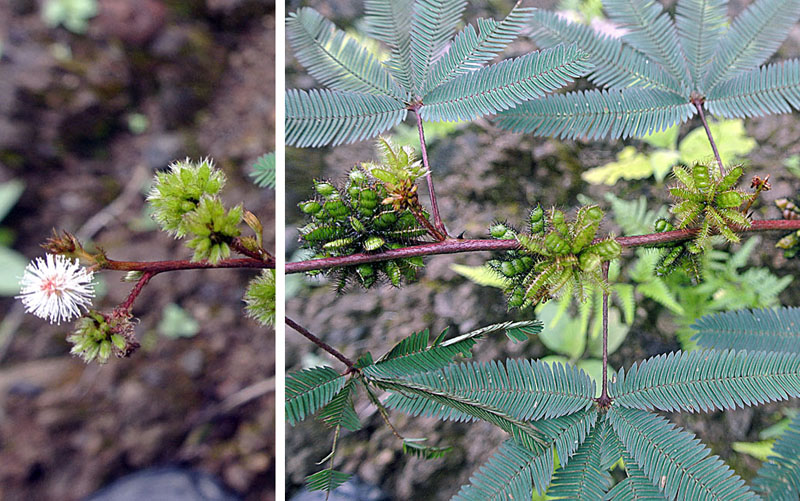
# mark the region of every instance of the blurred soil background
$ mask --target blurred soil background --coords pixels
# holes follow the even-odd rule
[[[44,254],[39,245],[55,230],[66,230],[105,249],[112,259],[131,260],[186,259],[192,252],[156,228],[143,206],[152,174],[177,159],[211,156],[229,179],[223,198],[230,206],[241,201],[264,222],[267,247],[274,247],[274,191],[254,187],[247,174],[257,157],[274,149],[274,2],[270,0],[2,0],[0,12],[0,182],[24,182],[23,195],[2,222],[4,243],[30,259]],[[112,359],[104,366],[88,365],[69,355],[69,324],[56,326],[24,313],[13,297],[0,300],[0,500],[78,500],[122,475],[151,466],[180,465],[211,473],[248,500],[274,499],[274,333],[243,316],[242,294],[252,271],[206,270],[167,273],[154,278],[134,306],[141,349],[128,359]],[[121,283],[122,273],[101,273],[102,291],[94,306],[107,312],[125,299],[131,284]],[[77,9],[77,20],[58,23],[59,8]]]
[[[610,192],[627,201],[646,196],[650,210],[670,203],[665,186],[652,178],[617,182],[614,186],[590,185],[580,177],[587,169],[611,163],[627,144],[646,151],[650,148],[640,141],[564,141],[511,134],[493,127],[489,120],[483,119],[458,127],[428,146],[440,211],[450,233],[471,238],[487,238],[487,227],[498,218],[521,228],[531,207],[540,202],[545,209],[553,205],[575,212],[581,192],[599,203],[608,215],[601,231],[621,233],[612,222],[605,194]],[[429,328],[434,335],[449,327],[451,336],[502,321],[530,319],[533,312],[507,311],[502,291],[474,284],[449,268],[454,263],[480,266],[490,254],[464,254],[429,257],[415,284],[398,289],[385,285],[366,292],[356,289],[337,296],[333,285],[322,280],[295,276],[287,277],[287,315],[353,359],[369,350],[377,358],[410,333]],[[354,434],[343,430],[334,467],[380,487],[394,500],[449,500],[507,436],[487,423],[455,424],[391,413],[393,423],[405,437],[427,437],[429,446],[453,446],[451,453],[440,459],[427,461],[403,455],[400,444],[362,394],[355,405],[364,427]],[[764,194],[756,209],[756,218],[781,218],[772,201],[796,195],[800,179],[783,167],[784,160],[800,152],[800,115],[795,114],[745,120],[746,133],[758,143],[743,162],[749,168],[745,176],[770,174],[773,190]],[[305,223],[296,204],[312,196],[312,180],[320,177],[340,182],[356,162],[380,159],[371,141],[320,150],[287,148],[286,259],[300,260],[297,227]],[[733,441],[759,441],[759,433],[782,417],[779,406],[669,417],[696,434],[745,478],[752,477],[760,465],[758,459],[732,451]],[[678,325],[672,312],[637,293],[636,318],[621,348],[609,360],[615,369],[650,356],[680,349],[675,333]],[[311,418],[287,431],[287,493],[300,491],[304,477],[324,467],[316,464],[330,451],[332,432]],[[513,344],[500,333],[474,347],[475,359],[536,358],[553,354],[535,336],[526,343]],[[344,30],[356,30],[363,12],[363,3],[357,0],[289,1],[287,13],[305,5],[314,7]],[[787,261],[774,245],[780,235],[764,234],[749,259],[750,265],[768,267],[777,277],[797,277],[800,266],[797,260]],[[287,328],[287,371],[323,364],[342,369],[339,363]],[[502,18],[514,4],[511,0],[469,1],[464,20],[474,24],[478,17]],[[300,66],[287,47],[287,87],[312,88],[321,87]],[[800,55],[800,25],[796,27],[773,59],[780,60]],[[800,299],[800,280],[794,280],[780,295],[780,304],[797,305]],[[537,48],[528,38],[521,38],[510,46],[503,57],[518,56]],[[729,15],[736,15],[750,2],[735,0],[729,3]],[[527,2],[540,8],[555,9],[557,0]],[[418,150],[415,128],[401,135]],[[696,120],[680,128],[681,138],[701,124]],[[419,191],[425,204],[428,196],[423,181]],[[734,252],[740,246],[721,246]]]

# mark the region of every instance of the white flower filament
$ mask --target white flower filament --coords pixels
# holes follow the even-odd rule
[[[15,297],[21,300],[27,311],[39,317],[60,325],[61,321],[68,321],[81,315],[81,308],[87,311],[94,295],[94,291],[92,282],[93,272],[81,267],[77,260],[73,261],[63,256],[47,254],[45,259],[39,258],[28,264],[20,282],[21,288],[20,295]]]

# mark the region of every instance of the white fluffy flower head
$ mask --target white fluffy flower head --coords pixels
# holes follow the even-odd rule
[[[80,307],[87,310],[94,296],[94,286],[92,282],[93,272],[81,267],[78,261],[74,261],[60,255],[47,254],[45,259],[39,258],[29,263],[20,282],[21,289],[20,294],[16,298],[21,300],[27,311],[39,317],[60,325],[61,321],[68,321],[81,315]]]

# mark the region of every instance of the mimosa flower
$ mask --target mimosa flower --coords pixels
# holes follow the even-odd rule
[[[39,258],[28,264],[24,274],[20,281],[21,291],[16,298],[21,300],[27,311],[52,323],[59,324],[63,321],[69,321],[81,315],[81,308],[87,310],[94,296],[93,272],[81,267],[78,261],[74,261],[60,255],[47,254],[45,259]]]

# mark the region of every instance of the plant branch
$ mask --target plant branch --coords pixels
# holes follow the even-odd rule
[[[290,327],[311,341],[319,347],[335,357],[348,367],[348,372],[357,372],[358,370],[353,362],[341,353],[326,343],[306,329],[298,324],[288,317],[285,317],[285,323]]]
[[[698,97],[693,97],[691,101],[695,106],[698,111],[701,121],[704,127],[709,140],[720,171],[721,176],[725,176],[725,171],[723,163],[716,144],[714,140],[703,110],[703,99]]]
[[[369,384],[365,382],[364,387],[368,395],[369,400],[375,405],[379,412],[383,420],[388,427],[396,438],[404,442],[404,437],[400,434],[390,421],[389,417],[388,412],[369,386]]]
[[[516,240],[506,239],[449,239],[445,241],[430,243],[390,250],[379,253],[358,253],[346,256],[326,258],[286,263],[284,273],[289,274],[376,262],[413,257],[483,251],[493,251],[516,250],[521,248]],[[650,247],[675,242],[690,240],[695,236],[698,230],[694,228],[615,238],[623,248]],[[771,220],[753,221],[751,227],[738,229],[737,233],[745,233],[769,231],[793,231],[800,230],[800,219],[796,220]]]
[[[117,308],[123,310],[126,312],[130,313],[134,302],[143,289],[152,277],[156,275],[159,272],[148,271],[143,274],[132,289],[125,301]]]
[[[275,266],[275,258],[267,251],[259,246],[257,249],[253,250],[245,246],[240,237],[234,237],[229,244],[232,249],[241,254],[268,264],[271,264],[271,268]]]
[[[608,302],[609,294],[607,290],[603,290],[602,313],[602,388],[600,397],[596,401],[601,408],[607,408],[611,405],[611,400],[608,394],[608,379],[607,375],[608,359]],[[605,261],[602,265],[603,280],[608,284],[609,262]]]
[[[412,108],[416,117],[421,147],[421,153],[423,164],[427,171],[426,175],[433,218],[434,218],[434,225],[439,234],[446,239],[447,231],[441,219],[435,194],[431,171],[428,159],[427,151],[422,120],[417,108]]]
[[[170,271],[197,269],[249,268],[274,268],[276,263],[248,257],[249,258],[227,259],[221,260],[215,264],[205,261],[176,260],[156,261],[126,261],[106,260],[102,265],[102,269],[117,271],[134,271],[160,273]]]

